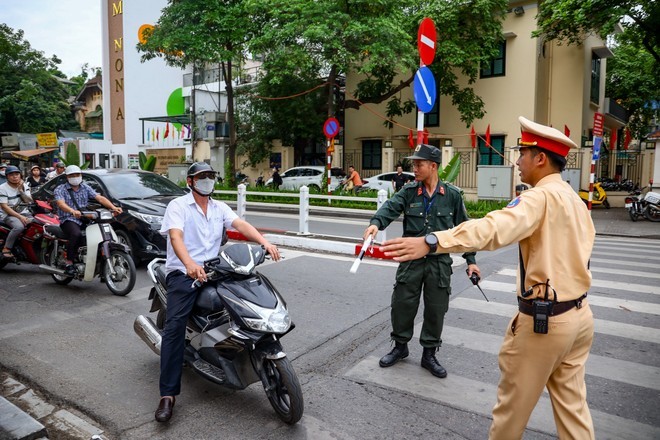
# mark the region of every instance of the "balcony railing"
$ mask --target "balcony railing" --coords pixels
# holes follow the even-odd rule
[[[628,120],[628,114],[627,110],[611,98],[605,98],[604,105],[604,112],[619,120],[625,124]]]

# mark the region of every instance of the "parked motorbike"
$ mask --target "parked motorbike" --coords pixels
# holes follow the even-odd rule
[[[66,251],[66,244],[67,238],[59,225],[44,225],[44,239],[48,241],[44,253],[45,262],[38,267],[50,273],[57,284],[64,285],[68,284],[74,279],[85,281],[92,281],[95,277],[99,277],[114,295],[125,296],[132,290],[135,284],[137,275],[133,260],[130,256],[130,248],[119,242],[115,233],[110,224],[113,220],[113,215],[109,210],[99,209],[95,211],[82,211],[83,216],[89,223],[83,231],[85,243],[71,259],[74,263],[75,273],[74,277],[65,272],[67,256]]]
[[[225,248],[219,256],[203,263],[209,280],[199,291],[194,308],[186,328],[186,347],[183,361],[208,381],[233,389],[244,389],[251,384],[260,381],[272,406],[280,419],[289,424],[294,424],[302,417],[304,404],[301,387],[291,363],[283,350],[280,339],[296,327],[290,320],[286,304],[277,290],[267,278],[254,269],[265,260],[265,251],[261,246],[244,243],[238,243]],[[141,315],[136,318],[134,325],[135,332],[156,354],[160,355],[161,340],[167,312],[167,297],[165,259],[154,259],[148,266],[148,271],[153,283],[149,298],[152,302],[150,312],[158,312],[155,324],[151,318]]]
[[[638,190],[631,193],[630,196],[625,198],[625,207],[628,211],[630,218],[634,223],[641,216],[651,221],[656,222],[660,221],[660,193],[652,191],[647,187],[644,195],[642,196],[642,191]]]
[[[15,244],[13,251],[13,258],[4,258],[0,257],[0,269],[10,263],[20,264],[21,262],[25,262],[33,264],[40,264],[44,263],[43,249],[43,229],[45,225],[58,225],[59,222],[56,216],[52,214],[52,208],[48,203],[41,201],[27,204],[21,203],[14,208],[21,212],[26,206],[33,218]],[[8,226],[0,221],[0,243],[4,243],[10,231]]]
[[[610,205],[607,199],[607,195],[600,182],[594,183],[592,202],[592,206],[598,206],[603,205],[606,209],[610,209]],[[580,189],[578,193],[581,199],[586,203],[588,203],[589,194],[589,190]]]

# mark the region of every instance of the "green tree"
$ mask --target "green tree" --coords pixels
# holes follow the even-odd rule
[[[627,29],[622,33],[615,36],[615,44],[613,48],[614,57],[608,59],[607,70],[606,95],[614,99],[620,104],[627,109],[630,115],[628,126],[632,133],[634,138],[641,139],[648,133],[648,128],[657,111],[652,104],[660,102],[660,65],[646,49],[642,46],[637,38],[637,34]]]
[[[144,152],[139,152],[139,166],[141,170],[149,171],[153,172],[155,168],[157,160],[157,157],[152,155],[147,156]]]
[[[590,34],[595,31],[604,39],[613,33],[617,24],[621,25],[626,31],[634,35],[634,39],[654,58],[656,63],[660,63],[660,2],[653,0],[544,0],[541,4],[538,16],[538,30],[533,34],[549,40],[565,41],[569,44],[579,44]]]
[[[69,94],[67,87],[60,79],[65,79],[65,75],[56,68],[61,61],[55,56],[46,59],[43,53],[32,48],[29,43],[23,39],[24,34],[22,30],[15,31],[5,24],[0,24],[0,131],[39,132],[51,132],[60,129],[70,129],[77,126],[67,101]]]
[[[414,110],[413,101],[401,102],[397,93],[410,86],[419,65],[419,58],[416,46],[418,25],[424,17],[432,17],[438,30],[436,59],[430,67],[437,73],[439,93],[450,97],[468,126],[473,119],[484,117],[483,103],[470,86],[477,78],[481,61],[489,60],[495,54],[502,38],[501,24],[508,3],[503,0],[489,0],[462,2],[449,2],[441,0],[430,0],[424,3],[412,0],[348,0],[249,0],[255,21],[260,23],[261,33],[250,42],[251,53],[264,53],[266,62],[286,67],[272,74],[274,81],[285,82],[288,72],[316,70],[316,80],[323,79],[328,85],[326,110],[328,116],[334,115],[335,88],[337,75],[358,74],[363,78],[354,90],[346,90],[345,108],[358,108],[364,103],[388,102],[388,116],[396,116]],[[461,86],[458,81],[459,73],[468,79],[468,86]],[[402,72],[405,78],[398,79]]]
[[[167,6],[163,9],[154,29],[145,31],[146,42],[137,46],[138,51],[143,52],[142,60],[146,61],[158,57],[163,58],[167,64],[172,66],[196,68],[219,65],[226,85],[228,122],[229,126],[229,143],[227,154],[231,167],[235,170],[236,134],[234,115],[234,91],[232,83],[232,65],[244,58],[247,43],[257,29],[254,22],[246,10],[244,0],[221,0],[217,1],[195,0],[168,0]],[[233,183],[234,175],[233,171],[227,178]]]
[[[60,154],[58,155],[58,159],[63,162],[65,166],[74,165],[78,166],[82,169],[87,169],[91,163],[87,162],[81,165],[80,160],[80,155],[79,150],[76,144],[71,142],[66,145],[65,157]]]

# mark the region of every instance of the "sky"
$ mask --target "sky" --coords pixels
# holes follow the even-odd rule
[[[100,0],[0,0],[0,21],[12,28],[16,32],[19,28],[24,31],[23,39],[29,42],[33,49],[43,52],[48,59],[54,54],[63,61],[58,68],[68,77],[80,74],[82,65],[88,63],[90,67],[101,67],[102,59]]]

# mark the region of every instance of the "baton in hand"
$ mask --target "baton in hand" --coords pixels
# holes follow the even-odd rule
[[[360,251],[350,270],[350,273],[355,274],[366,252],[371,245],[373,241],[373,235],[369,235],[364,241],[364,242]]]
[[[469,278],[473,285],[477,287],[480,291],[486,300],[488,303],[489,301],[482,289],[477,283],[481,280],[480,279],[479,275],[475,272],[473,272],[471,276]],[[468,273],[468,271],[466,268],[466,273]]]

